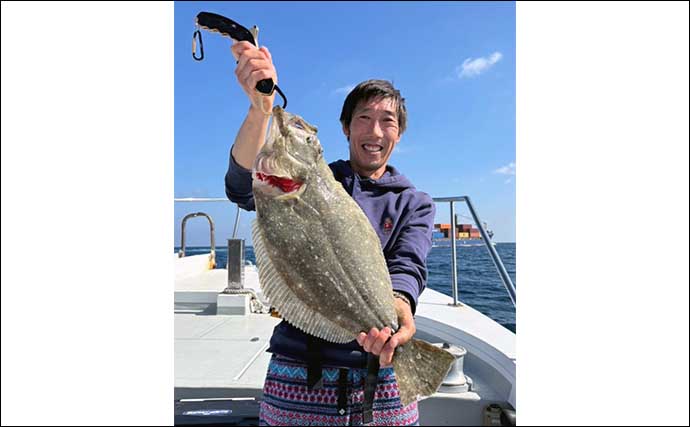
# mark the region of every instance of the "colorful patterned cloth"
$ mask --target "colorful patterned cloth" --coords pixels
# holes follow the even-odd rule
[[[305,363],[274,354],[269,365],[263,391],[264,397],[261,403],[260,418],[260,425],[298,425],[305,426],[312,425],[337,426],[362,425],[362,409],[367,369],[349,369],[347,377],[347,405],[342,414],[338,413],[338,383],[340,371],[336,368],[324,367],[322,371],[323,379],[323,387],[309,390],[307,386],[307,367]],[[406,407],[402,406],[399,394],[397,381],[392,367],[386,367],[379,370],[373,406],[373,426],[410,426],[419,425],[419,418],[417,402],[412,403]]]

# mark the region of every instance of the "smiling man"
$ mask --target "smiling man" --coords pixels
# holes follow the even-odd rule
[[[390,82],[382,80],[368,80],[357,85],[346,97],[339,120],[349,145],[350,160],[338,160],[329,165],[335,177],[363,210],[379,237],[392,282],[400,328],[392,332],[389,327],[362,332],[355,341],[344,344],[334,344],[309,335],[283,321],[274,330],[268,351],[273,353],[265,382],[260,418],[263,425],[288,425],[302,423],[305,416],[318,425],[418,425],[419,415],[416,401],[403,408],[398,393],[398,387],[391,363],[395,348],[409,341],[416,331],[413,315],[420,293],[425,289],[427,278],[426,258],[431,248],[435,207],[429,195],[415,189],[408,179],[387,162],[408,124],[404,98]],[[270,116],[262,112],[269,111],[274,97],[261,96],[254,88],[259,80],[270,78],[277,82],[277,75],[268,50],[264,47],[257,49],[247,42],[233,44],[232,51],[238,63],[235,73],[241,86],[252,102],[232,148],[225,183],[227,197],[246,210],[255,210],[251,173],[254,161],[264,142]]]
[[[405,128],[406,113],[404,109],[404,101],[390,83],[384,81],[370,80],[357,86],[345,102],[340,120],[343,126],[343,130],[350,144],[350,161],[352,169],[361,176],[378,179],[384,174],[388,160],[394,148],[398,143]]]

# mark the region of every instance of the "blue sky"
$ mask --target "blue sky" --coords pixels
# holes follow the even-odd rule
[[[288,97],[288,109],[318,127],[326,162],[348,157],[347,143],[338,120],[347,91],[361,81],[372,78],[391,79],[405,97],[408,110],[408,128],[389,161],[422,190],[436,197],[469,195],[481,217],[495,233],[496,242],[515,242],[515,3],[396,2],[284,2],[176,2],[175,7],[174,79],[175,83],[175,197],[225,197],[223,182],[230,148],[250,103],[237,83],[228,38],[202,30],[205,58],[199,63],[190,57],[195,15],[202,10],[222,14],[247,27],[259,26],[259,43],[269,48],[277,69],[279,85]],[[237,206],[230,203],[175,203],[175,245],[179,245],[181,219],[186,213],[200,211],[208,212],[214,219],[219,246],[231,235]],[[193,219],[187,223],[187,245],[208,245],[208,228],[203,219]],[[239,236],[250,240],[249,226],[254,214],[243,211]],[[449,222],[449,204],[437,204],[437,222]],[[458,204],[455,212],[468,216],[465,204]]]

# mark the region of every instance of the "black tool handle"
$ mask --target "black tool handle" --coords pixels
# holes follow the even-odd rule
[[[196,16],[196,21],[199,26],[210,31],[215,31],[236,41],[247,41],[253,44],[258,48],[257,43],[253,35],[247,28],[224,16],[209,12],[201,12]],[[270,78],[259,81],[255,88],[260,92],[266,95],[270,95],[274,92],[275,85],[274,81]]]

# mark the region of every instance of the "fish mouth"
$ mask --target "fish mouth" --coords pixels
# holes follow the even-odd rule
[[[272,175],[268,175],[257,171],[254,175],[257,180],[265,185],[275,188],[279,189],[282,193],[286,194],[290,194],[299,191],[303,184],[303,183],[289,178]]]
[[[306,132],[314,129],[299,117],[288,113],[278,106],[274,106],[272,113],[273,118],[265,144],[255,160],[252,176],[254,180],[254,188],[265,195],[279,199],[297,197],[305,191],[305,178],[301,176],[299,171],[309,167],[309,162],[301,156],[305,154],[294,148],[295,130]]]
[[[293,194],[299,191],[303,185],[302,181],[281,174],[277,171],[278,167],[275,161],[275,157],[262,155],[260,154],[256,162],[256,167],[252,174],[255,182],[259,184],[259,188],[264,190],[267,194],[282,195]]]

